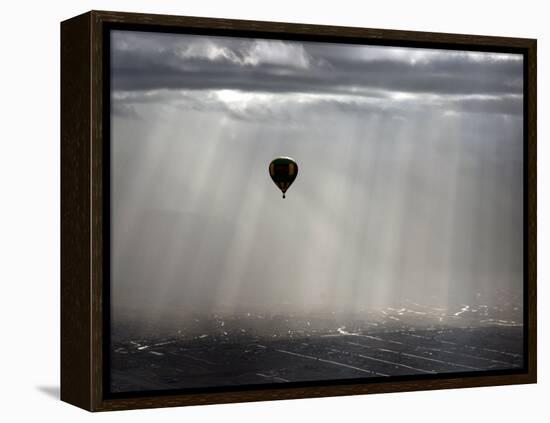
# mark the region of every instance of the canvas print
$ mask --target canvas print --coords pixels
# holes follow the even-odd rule
[[[110,161],[109,388],[112,393],[154,392],[284,386],[321,382],[348,383],[425,376],[485,374],[518,370],[524,367],[524,266],[523,55],[507,53],[171,33],[112,30],[110,34]]]

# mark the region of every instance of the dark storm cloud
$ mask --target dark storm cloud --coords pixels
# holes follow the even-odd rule
[[[196,90],[211,90],[228,89],[252,92],[287,93],[321,93],[361,95],[364,90],[376,90],[397,92],[464,95],[478,94],[489,95],[520,95],[522,91],[522,56],[367,46],[347,46],[318,43],[285,42],[273,40],[250,40],[234,38],[124,32],[116,32],[113,39],[112,80],[114,90],[141,91],[165,89]]]

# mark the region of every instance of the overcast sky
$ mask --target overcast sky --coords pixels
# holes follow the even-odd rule
[[[112,123],[112,307],[146,308],[153,313],[169,306],[208,311],[255,308],[275,311],[283,305],[296,310],[353,310],[396,303],[406,298],[443,304],[474,301],[477,294],[487,295],[499,290],[522,292],[522,55],[390,47],[115,31],[111,33]],[[268,164],[278,155],[291,156],[299,163],[299,175],[284,199],[269,177]]]

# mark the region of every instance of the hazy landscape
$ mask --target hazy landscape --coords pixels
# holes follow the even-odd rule
[[[501,307],[481,304],[459,305],[448,308],[427,306],[405,301],[400,308],[388,307],[384,309],[353,314],[312,312],[307,314],[253,312],[208,314],[194,313],[182,322],[166,314],[166,320],[160,328],[135,318],[118,323],[113,333],[111,382],[113,392],[198,388],[292,382],[480,371],[518,368],[523,365],[523,344],[522,307],[506,302]]]
[[[518,54],[113,30],[111,34],[111,233],[110,241],[111,387],[114,392],[229,386],[510,369],[522,367],[523,265],[523,56]],[[283,200],[267,169],[278,156],[290,156],[301,170]]]

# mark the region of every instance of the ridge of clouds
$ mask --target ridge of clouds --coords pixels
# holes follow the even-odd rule
[[[222,98],[224,93],[242,93],[233,97],[248,100],[229,110],[234,117],[246,119],[246,114],[255,115],[285,114],[285,104],[291,108],[304,107],[304,98],[311,107],[330,104],[336,107],[373,112],[400,112],[405,106],[412,110],[433,107],[456,113],[495,113],[520,116],[522,112],[523,64],[521,55],[412,48],[321,43],[124,31],[115,31],[112,35],[112,64],[113,112],[119,116],[136,117],[140,104],[153,101],[167,102],[199,109],[203,106],[226,108],[237,104]],[[274,107],[266,106],[265,97],[274,103]]]

